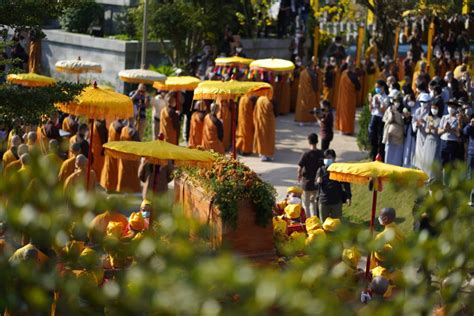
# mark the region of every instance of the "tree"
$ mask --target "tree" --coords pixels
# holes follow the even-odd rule
[[[59,19],[61,25],[64,30],[71,32],[84,33],[90,33],[93,26],[98,26],[102,28],[104,20],[104,10],[102,6],[94,1],[90,0],[88,1],[82,1],[75,5],[64,9]]]
[[[163,50],[172,64],[178,66],[186,64],[192,56],[198,53],[202,47],[204,41],[216,45],[222,43],[225,27],[228,25],[232,28],[236,23],[234,2],[224,2],[216,0],[207,1],[201,0],[149,0],[148,10],[149,14],[149,39],[159,41]],[[143,17],[143,4],[142,4],[134,10],[136,28],[141,34]],[[171,45],[165,44],[168,39]]]

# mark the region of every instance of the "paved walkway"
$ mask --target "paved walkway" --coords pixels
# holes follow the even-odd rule
[[[276,153],[273,162],[261,162],[257,156],[243,157],[238,158],[260,175],[263,179],[274,185],[278,193],[280,199],[286,195],[286,190],[288,186],[297,185],[296,176],[297,168],[297,164],[303,152],[308,149],[307,135],[313,132],[319,134],[319,127],[314,124],[302,127],[295,123],[293,114],[277,117],[276,128]],[[331,143],[330,147],[336,151],[337,157],[337,161],[356,161],[366,157],[366,153],[360,151],[356,142],[356,136],[344,136],[336,131],[334,139]]]

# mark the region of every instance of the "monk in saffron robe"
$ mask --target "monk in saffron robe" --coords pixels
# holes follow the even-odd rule
[[[255,131],[254,136],[253,151],[261,156],[262,161],[271,161],[275,151],[275,134],[276,122],[274,109],[270,100],[266,97],[260,97],[256,103],[254,111],[254,123]]]
[[[212,150],[218,153],[223,154],[225,153],[223,142],[224,133],[223,126],[222,122],[217,117],[218,106],[216,103],[212,103],[210,109],[210,113],[205,116],[204,122],[202,138],[202,145],[205,149]]]
[[[204,124],[204,120],[206,113],[206,106],[203,101],[197,101],[195,105],[195,111],[191,117],[190,128],[189,141],[188,145],[192,148],[196,148],[197,146],[201,146],[202,142],[202,136]]]
[[[64,191],[67,192],[72,190],[76,186],[80,186],[85,187],[87,179],[88,159],[82,153],[76,157],[75,166],[75,172],[66,179],[64,185]],[[94,189],[96,185],[96,176],[94,170],[90,170],[89,180],[87,188]]]
[[[176,109],[176,92],[171,92],[167,94],[166,99],[168,106],[163,108],[161,112],[160,119],[160,131],[164,136],[166,142],[177,145],[179,144],[179,134],[180,126],[179,113]]]
[[[279,81],[277,87],[281,90],[279,98],[279,114],[284,115],[288,114],[290,111],[290,105],[291,101],[290,90],[291,89],[290,84],[288,80],[289,75],[283,75],[279,77]]]
[[[301,58],[298,55],[295,59],[295,63],[296,67],[293,73],[293,80],[291,81],[290,92],[290,112],[295,112],[297,101],[298,94],[298,90],[301,72],[304,70],[304,66],[302,66]]]
[[[300,78],[296,108],[295,113],[295,121],[303,123],[308,122],[315,122],[316,118],[309,112],[315,108],[319,108],[320,95],[319,84],[318,72],[314,64],[302,71]]]
[[[230,110],[230,106],[229,101],[221,101],[219,104],[219,110],[217,116],[221,121],[223,125],[223,139],[222,141],[224,146],[224,150],[229,148],[231,144],[232,132],[231,130],[232,118]]]
[[[7,165],[4,165],[4,169],[3,171],[4,175],[8,175],[12,174],[17,171],[22,167],[21,161],[18,159],[11,162]],[[24,154],[28,153],[28,146],[25,144],[21,144],[18,146],[17,153],[18,157],[20,157]]]
[[[104,166],[102,170],[101,178],[100,183],[102,187],[108,191],[115,191],[117,187],[118,177],[118,159],[109,156],[105,156]],[[120,139],[121,132],[123,128],[123,124],[118,120],[111,122],[109,129],[108,142],[115,141],[119,141]]]
[[[372,60],[367,59],[366,61],[365,68],[365,73],[366,77],[363,83],[362,88],[362,96],[363,98],[362,103],[368,102],[367,99],[368,93],[372,91],[373,90],[375,86],[375,82],[377,79],[379,70],[378,69],[377,63]]]
[[[238,123],[236,133],[236,147],[239,152],[245,155],[251,154],[253,149],[254,127],[253,116],[255,103],[257,99],[254,97],[242,96],[240,99],[238,109]]]
[[[10,145],[11,143],[10,149],[5,152],[2,159],[3,159],[3,166],[5,167],[11,163],[19,159],[18,152],[18,147],[20,146],[21,142],[21,137],[17,135],[14,135],[11,139]]]
[[[61,166],[63,162],[63,160],[59,155],[59,142],[55,139],[51,139],[49,142],[49,149],[48,147],[49,153],[43,157],[48,161],[50,168],[54,168],[53,169],[57,175]]]
[[[75,135],[77,132],[79,125],[77,120],[75,116],[74,115],[70,115],[65,118],[64,119],[62,123],[62,130],[63,130],[70,133],[71,135]]]
[[[118,169],[117,192],[140,192],[141,189],[140,184],[138,177],[138,169],[139,163],[138,161],[134,161],[119,159],[118,164]],[[129,125],[127,125],[122,129],[120,137],[120,141],[139,141],[139,135],[137,131],[132,127],[133,124],[131,119]]]
[[[348,63],[348,68],[342,75],[339,90],[339,101],[338,108],[336,114],[336,125],[339,130],[344,134],[350,135],[354,133],[354,128],[357,100],[356,96],[358,91],[360,90],[361,86],[356,73],[355,70],[354,64]]]
[[[81,155],[81,148],[79,143],[75,143],[70,145],[70,154],[71,158],[66,159],[62,164],[59,171],[58,177],[58,181],[62,183],[72,174],[74,173],[75,169],[75,162],[76,158],[80,153]]]
[[[324,66],[324,72],[323,89],[322,93],[324,101],[325,100],[332,101],[333,99],[333,95],[335,80],[335,68],[327,61],[325,65]]]
[[[92,155],[93,159],[92,163],[92,167],[96,174],[101,175],[104,164],[105,158],[104,152],[102,147],[107,141],[108,137],[108,133],[105,120],[96,120],[93,125],[94,131],[93,130],[92,151]]]

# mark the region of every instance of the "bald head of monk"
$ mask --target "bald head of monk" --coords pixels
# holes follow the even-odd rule
[[[56,139],[52,139],[49,141],[48,148],[50,153],[58,153],[59,151],[59,143]]]
[[[27,154],[29,150],[28,146],[25,144],[20,144],[18,147],[18,154],[20,157],[24,154]]]
[[[21,138],[20,136],[16,135],[14,135],[11,140],[11,146],[13,147],[17,147],[22,143]]]
[[[81,152],[81,147],[79,143],[74,143],[70,145],[70,149],[69,149],[73,156],[74,155],[76,158]]]
[[[37,140],[37,136],[36,132],[32,131],[31,131],[27,134],[27,138],[28,144],[33,145],[35,144]]]
[[[85,155],[81,154],[76,157],[75,164],[76,170],[85,170],[86,166],[87,168],[88,160]]]
[[[29,165],[30,161],[30,157],[28,153],[24,153],[24,154],[20,156],[20,160],[22,167]]]
[[[218,111],[218,104],[214,102],[212,102],[210,106],[210,112],[212,115],[216,115]]]

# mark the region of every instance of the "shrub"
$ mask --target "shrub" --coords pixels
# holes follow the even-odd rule
[[[357,137],[357,143],[360,150],[366,151],[370,151],[370,142],[368,134],[368,127],[370,122],[371,114],[368,105],[364,105],[358,121],[359,121],[359,131]]]
[[[81,1],[77,4],[66,9],[65,8],[63,15],[59,19],[62,28],[67,31],[72,32],[78,33],[82,33],[86,34],[91,32],[90,28],[93,26],[99,26],[102,28],[104,21],[104,11],[102,6],[93,1],[88,0],[84,1]]]

